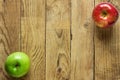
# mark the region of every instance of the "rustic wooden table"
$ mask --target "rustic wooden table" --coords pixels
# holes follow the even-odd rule
[[[120,12],[120,0],[0,0],[0,80],[120,80],[120,17],[117,22],[113,28],[105,29],[106,30],[96,28],[91,17],[91,14],[94,7],[97,4],[104,1],[109,1],[117,7]],[[29,73],[25,76],[19,79],[15,79],[7,75],[4,69],[4,63],[7,57],[10,53],[16,51],[22,51],[27,53],[31,60],[31,67]]]

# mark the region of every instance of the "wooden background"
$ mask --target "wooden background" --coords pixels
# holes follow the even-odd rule
[[[96,4],[107,1],[115,5],[120,12],[120,0],[0,0],[0,80],[120,80],[120,17],[117,22],[113,28],[105,29],[105,30],[97,28],[94,23],[91,17],[92,11]],[[9,54],[16,51],[22,51],[27,53],[31,60],[31,67],[29,73],[25,76],[19,79],[13,78],[7,75],[4,69],[4,63],[6,59]]]

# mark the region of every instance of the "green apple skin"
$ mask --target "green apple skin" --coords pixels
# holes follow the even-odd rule
[[[8,74],[13,77],[18,78],[22,77],[27,74],[30,68],[30,60],[28,56],[23,52],[15,52],[11,54],[7,57],[7,59],[5,63],[5,69]]]

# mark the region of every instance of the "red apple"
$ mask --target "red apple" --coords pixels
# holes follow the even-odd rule
[[[117,20],[119,16],[118,10],[110,3],[106,2],[103,2],[99,4],[94,8],[92,15],[92,17],[96,25],[97,26],[103,28],[107,28],[112,26]]]

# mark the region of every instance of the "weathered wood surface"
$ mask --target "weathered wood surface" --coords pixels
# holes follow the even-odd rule
[[[7,75],[4,69],[4,63],[7,57],[11,52],[20,51],[20,22],[21,24],[20,19],[20,0],[0,0],[0,80],[13,80],[12,78]]]
[[[30,72],[28,74],[24,79],[25,80],[45,80],[45,63],[46,65],[45,60],[45,0],[22,0],[21,5],[22,5],[21,8],[21,51],[25,52],[30,56],[31,62]]]
[[[120,0],[0,0],[0,80],[120,80],[120,24],[120,18],[117,22],[112,28],[104,30],[96,27],[91,17],[93,8],[100,2],[109,2],[116,6],[120,12]],[[21,51],[25,52],[29,56],[31,61],[31,65],[29,73],[25,76],[21,78],[17,79],[11,77],[5,72],[4,67],[4,63],[8,55],[16,51]]]
[[[88,1],[82,0],[72,0],[72,16],[71,14],[72,19],[70,20],[72,20],[71,24],[72,23],[71,29],[72,33],[71,31],[72,36],[71,45],[71,80],[93,80],[93,57],[94,53],[93,49],[94,51],[93,38],[94,30],[94,26],[91,15],[92,15],[92,11],[94,7],[94,0],[86,0]]]
[[[95,43],[94,41],[95,47],[95,80],[119,80],[120,78],[120,36],[119,38],[120,34],[120,19],[118,19],[117,23],[113,26],[114,27],[106,30],[104,30],[96,28],[95,29],[95,34],[94,39]],[[119,10],[120,0],[109,0],[112,4],[113,3]],[[96,0],[95,1],[95,5],[101,2],[106,1],[108,0]]]
[[[47,13],[46,14],[46,80],[69,80],[70,78],[70,0],[47,0],[46,9]]]

